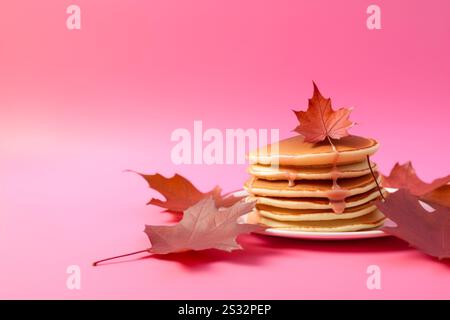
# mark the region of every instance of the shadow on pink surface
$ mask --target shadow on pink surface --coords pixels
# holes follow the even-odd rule
[[[105,266],[113,264],[130,263],[141,260],[154,259],[164,261],[177,263],[191,271],[203,271],[209,268],[213,263],[227,263],[239,265],[252,265],[256,266],[264,264],[264,260],[277,255],[285,255],[293,251],[297,254],[326,253],[342,253],[351,254],[368,253],[391,252],[405,252],[410,251],[413,255],[416,250],[415,258],[422,260],[432,260],[436,262],[450,267],[450,260],[439,260],[421,253],[403,241],[394,237],[344,241],[316,241],[271,237],[259,235],[244,235],[239,237],[240,243],[244,250],[238,250],[231,252],[227,252],[213,249],[201,251],[193,251],[163,255],[153,255],[151,254],[135,258],[124,259],[101,264]]]
[[[343,253],[367,253],[388,252],[397,251],[414,250],[413,248],[409,247],[407,243],[395,237],[390,237],[369,239],[340,241],[324,241],[304,240],[275,237],[270,237],[259,235],[254,235],[263,242],[267,248],[276,249],[297,249],[301,251],[311,252],[312,251],[316,252]]]
[[[217,262],[226,262],[234,264],[259,265],[263,264],[265,259],[273,256],[286,254],[286,251],[293,250],[297,253],[303,253],[307,254],[312,251],[319,252],[379,252],[407,250],[414,250],[402,241],[394,238],[374,239],[362,241],[343,241],[339,242],[335,241],[310,241],[254,235],[245,235],[240,237],[240,243],[244,249],[231,252],[232,253],[216,250],[209,250],[197,252],[190,252],[166,255],[152,256],[144,257],[168,261],[177,262],[184,266],[193,270],[202,270],[210,264]]]
[[[410,251],[412,255],[416,253],[416,258],[420,260],[430,260],[445,265],[450,268],[450,259],[439,260],[439,259],[429,256],[419,251],[404,241],[395,237],[390,237],[367,239],[343,241],[323,241],[303,240],[273,237],[269,237],[258,235],[253,235],[266,243],[266,248],[271,249],[297,249],[304,252],[331,253],[371,253],[406,252]]]

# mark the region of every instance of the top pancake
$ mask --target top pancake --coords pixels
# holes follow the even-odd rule
[[[251,163],[257,163],[267,165],[307,166],[314,165],[331,165],[334,161],[338,164],[345,164],[363,161],[368,155],[372,155],[377,151],[379,144],[373,139],[350,135],[337,140],[333,140],[333,143],[339,153],[337,159],[332,147],[328,141],[316,143],[311,143],[305,142],[303,136],[298,135],[261,148],[249,153],[249,159]]]

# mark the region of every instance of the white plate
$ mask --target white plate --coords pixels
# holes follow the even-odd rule
[[[379,227],[374,229],[368,230],[357,231],[347,232],[314,232],[291,230],[279,229],[273,228],[269,228],[263,231],[255,232],[259,234],[273,236],[289,238],[301,239],[314,240],[350,240],[363,239],[384,237],[391,236],[380,229],[382,226]],[[245,190],[233,192],[233,195],[238,196],[244,196],[249,194]],[[393,192],[396,189],[386,190],[389,192]],[[384,224],[390,224],[391,222],[389,220]]]
[[[385,237],[390,236],[390,235],[381,230],[377,229],[359,231],[345,232],[310,232],[306,231],[286,230],[280,229],[270,228],[263,231],[255,233],[265,235],[281,237],[298,239],[315,240],[350,240],[363,239]]]

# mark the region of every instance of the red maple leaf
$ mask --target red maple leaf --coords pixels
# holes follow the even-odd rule
[[[178,174],[175,174],[172,178],[167,178],[159,174],[148,175],[139,173],[137,173],[145,179],[150,187],[160,193],[165,197],[166,201],[154,198],[153,198],[147,203],[161,207],[173,212],[181,212],[192,206],[201,200],[211,196],[214,200],[217,207],[228,207],[241,200],[244,197],[237,197],[230,194],[222,195],[222,189],[218,186],[214,187],[211,191],[204,193],[198,190],[189,180]]]
[[[304,136],[306,142],[316,143],[328,139],[339,139],[349,135],[347,130],[355,124],[348,119],[352,109],[344,108],[333,110],[331,104],[331,98],[325,99],[321,94],[315,83],[313,82],[314,89],[313,96],[309,101],[308,108],[306,111],[294,111],[300,124],[293,130]]]
[[[450,185],[448,184],[437,188],[434,190],[422,196],[421,195],[421,199],[427,202],[434,203],[445,206],[450,207]]]
[[[409,161],[401,165],[397,162],[390,172],[389,176],[382,176],[382,183],[384,187],[399,188],[403,188],[408,190],[414,195],[418,196],[422,196],[433,191],[438,188],[445,185],[450,182],[450,175],[440,178],[436,179],[430,183],[427,183],[421,180],[417,175],[412,163]]]
[[[382,213],[396,223],[396,227],[384,227],[383,230],[407,242],[413,246],[429,255],[441,259],[446,258],[450,258],[450,208],[436,204],[432,204],[433,211],[426,210],[418,197],[413,195],[407,189],[399,189],[398,191],[389,195],[385,201],[377,201],[375,204]]]

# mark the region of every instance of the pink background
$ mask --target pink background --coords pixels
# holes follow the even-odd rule
[[[170,132],[181,127],[191,129],[194,120],[203,120],[204,128],[280,128],[282,137],[288,137],[297,122],[290,108],[305,108],[312,91],[312,80],[316,81],[323,94],[333,98],[334,106],[353,106],[352,119],[358,122],[352,133],[375,137],[383,145],[374,159],[386,173],[396,161],[412,160],[422,177],[428,180],[448,173],[450,97],[450,2],[446,0],[375,0],[382,10],[382,30],[369,31],[366,27],[366,8],[372,1],[357,0],[281,1],[199,0],[191,1],[9,0],[0,4],[0,298],[373,298],[450,298],[450,262],[437,262],[393,238],[348,242],[311,242],[243,235],[241,241],[246,250],[229,254],[215,251],[140,259],[93,268],[90,264],[93,260],[148,247],[148,240],[142,231],[145,224],[168,222],[171,216],[145,204],[154,194],[138,176],[121,172],[126,169],[169,175],[179,171],[205,191],[219,183],[226,191],[239,189],[246,178],[245,165],[177,166],[170,161]],[[82,30],[69,31],[65,24],[67,6],[73,3],[81,6]],[[366,268],[372,264],[380,265],[382,272],[382,290],[371,291],[366,288]],[[66,267],[73,264],[82,267],[82,290],[67,290],[66,285]]]

